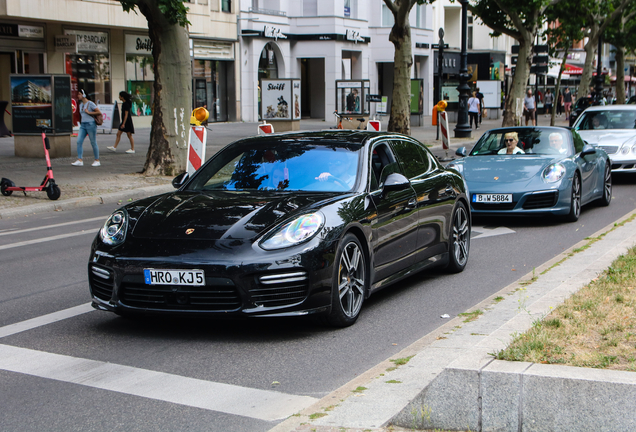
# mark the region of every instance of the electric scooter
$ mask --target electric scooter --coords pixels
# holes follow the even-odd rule
[[[41,191],[46,191],[47,195],[50,200],[57,200],[61,195],[61,191],[55,182],[49,154],[50,145],[48,137],[46,137],[46,131],[53,131],[53,129],[47,126],[39,126],[41,133],[45,156],[47,164],[47,172],[40,186],[34,187],[23,187],[15,186],[14,182],[6,178],[2,178],[0,184],[0,192],[5,196],[10,196],[15,191],[22,191],[26,197],[26,192]]]

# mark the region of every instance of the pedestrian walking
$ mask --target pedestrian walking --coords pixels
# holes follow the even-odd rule
[[[551,116],[553,106],[554,96],[549,88],[548,90],[547,88],[544,98],[546,110],[546,114],[547,116]]]
[[[524,105],[525,123],[527,127],[530,120],[533,126],[536,126],[536,120],[535,116],[536,106],[535,98],[532,94],[532,90],[528,89],[526,97],[524,99]]]
[[[468,101],[468,112],[470,119],[470,126],[472,130],[473,120],[477,130],[479,126],[478,119],[479,115],[481,106],[480,102],[476,95],[478,93],[475,91],[473,91],[472,96]]]
[[[557,99],[557,115],[560,117],[563,113],[564,107],[563,94],[560,90]]]
[[[120,101],[122,102],[122,120],[117,132],[116,140],[113,147],[112,145],[106,148],[115,153],[123,131],[125,132],[129,140],[131,148],[125,152],[131,155],[135,153],[133,133],[134,135],[134,127],[131,113],[132,105],[131,96],[128,92],[121,91],[119,94]]]
[[[480,88],[478,86],[476,89],[476,96],[479,100],[480,104],[479,117],[479,124],[481,124],[482,123],[482,119],[484,107],[484,97],[483,93],[480,92]]]
[[[71,164],[74,166],[83,166],[83,141],[88,134],[90,140],[94,155],[95,160],[92,164],[93,167],[97,167],[101,165],[99,159],[99,149],[96,140],[96,133],[97,125],[93,116],[101,114],[101,112],[95,103],[86,98],[86,94],[82,88],[78,93],[78,99],[80,103],[79,109],[81,117],[80,125],[77,138],[77,149],[78,159]]]
[[[572,102],[572,95],[567,87],[564,91],[563,98],[564,104],[565,116],[566,120],[569,120],[570,113]]]

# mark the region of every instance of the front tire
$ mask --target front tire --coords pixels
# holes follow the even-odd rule
[[[360,242],[355,235],[348,233],[341,241],[337,251],[332,284],[331,311],[326,317],[326,324],[335,327],[346,327],[354,324],[358,317],[364,301],[368,283],[367,260],[365,252]]]
[[[571,222],[576,222],[579,218],[581,210],[581,183],[578,174],[575,174],[572,181],[571,194],[571,200],[570,213],[565,217],[566,221]]]
[[[603,193],[602,197],[598,200],[599,206],[609,206],[612,198],[612,181],[611,164],[609,160],[608,160],[605,167],[604,174]]]
[[[61,191],[59,187],[54,183],[53,183],[48,186],[46,190],[47,196],[50,200],[58,200],[61,195]]]
[[[465,206],[462,202],[458,202],[457,206],[453,214],[451,228],[449,243],[449,261],[446,270],[452,273],[458,273],[464,270],[468,260],[469,255],[471,228],[469,216]]]

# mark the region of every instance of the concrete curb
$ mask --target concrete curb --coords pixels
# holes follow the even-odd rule
[[[276,432],[294,430],[303,422],[318,427],[375,429],[393,425],[405,428],[490,431],[547,430],[636,430],[636,373],[516,362],[495,361],[491,354],[506,347],[516,333],[524,332],[561,302],[600,274],[618,257],[636,243],[636,220],[612,230],[614,222],[592,236],[607,235],[581,252],[569,255],[588,241],[582,241],[471,309],[485,311],[476,321],[464,323],[459,316],[391,358],[415,356],[405,365],[393,371],[386,370],[392,363],[386,361],[364,374],[364,379],[355,379],[302,412],[299,417],[291,418],[271,430]],[[339,404],[327,416],[312,420],[307,417],[333,404]],[[523,287],[519,282],[531,280],[535,275],[540,275],[536,281]],[[358,385],[366,388],[363,393],[351,393]],[[626,221],[635,211],[617,221]],[[498,295],[505,298],[499,302],[493,301]]]
[[[120,191],[96,196],[74,198],[65,200],[55,201],[7,209],[0,210],[0,219],[4,219],[21,216],[56,211],[61,211],[103,204],[120,203],[124,204],[130,200],[135,200],[176,190],[170,185],[159,185]]]

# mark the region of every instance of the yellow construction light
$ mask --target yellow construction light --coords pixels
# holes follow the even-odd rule
[[[202,107],[200,107],[193,110],[191,116],[190,123],[199,126],[203,123],[207,121],[209,117],[209,113],[208,110]]]

